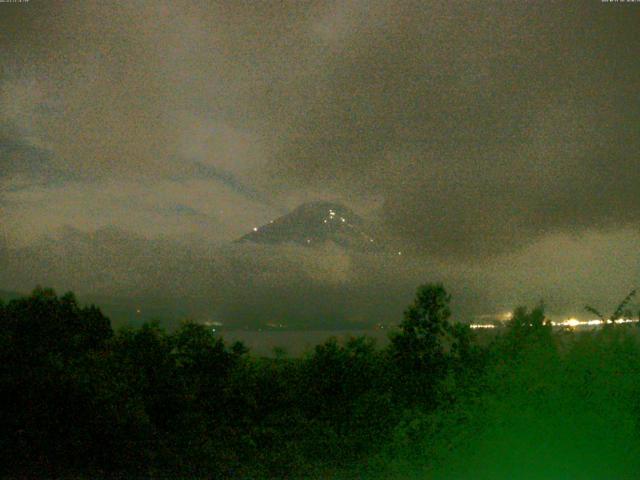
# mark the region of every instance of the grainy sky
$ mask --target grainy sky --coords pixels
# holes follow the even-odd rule
[[[270,290],[288,281],[268,274],[261,255],[226,251],[223,244],[307,200],[326,199],[342,202],[371,219],[414,259],[403,266],[375,264],[376,274],[402,286],[430,275],[458,279],[458,289],[482,292],[467,296],[492,309],[545,295],[563,314],[587,298],[605,302],[623,297],[640,279],[640,3],[565,2],[253,1],[139,1],[117,2],[31,0],[20,4],[0,3],[0,260],[8,265],[0,288],[23,288],[43,277],[61,288],[112,289],[113,283],[136,284],[149,272],[132,261],[135,242],[167,242],[175,252],[199,248],[220,281],[241,284],[252,277],[238,257],[261,258],[250,268]],[[78,264],[97,264],[100,234],[117,230],[122,238],[110,247],[130,268],[105,272],[110,282],[92,284],[70,259],[55,270],[44,252],[57,252],[50,242],[86,236],[88,260]],[[352,286],[363,262],[330,248],[323,260],[297,252],[315,263],[305,273],[316,281]],[[179,274],[184,297],[204,294],[198,275]],[[15,260],[32,250],[28,274]],[[168,262],[156,257],[158,273]]]

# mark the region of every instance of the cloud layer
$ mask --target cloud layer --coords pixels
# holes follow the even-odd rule
[[[589,259],[582,246],[597,241],[596,251],[609,251],[612,266],[617,264],[620,235],[635,239],[640,219],[640,99],[636,82],[640,73],[638,11],[634,4],[544,2],[382,2],[378,1],[184,2],[159,1],[118,3],[86,2],[7,4],[0,5],[0,58],[3,66],[0,87],[0,240],[11,248],[33,243],[67,225],[86,233],[115,226],[151,242],[161,238],[212,245],[231,240],[308,199],[338,200],[377,220],[382,230],[420,263],[445,265],[447,270],[481,269],[509,261],[522,267],[530,279],[539,267],[526,260],[534,251],[542,257],[578,249],[583,262]],[[309,266],[318,282],[365,273],[350,256],[335,252]],[[266,276],[265,288],[288,290],[296,277]],[[428,275],[419,269],[395,274],[400,283]],[[218,271],[240,278],[246,267],[228,263]],[[524,279],[523,291],[534,290],[536,282]],[[639,273],[627,265],[631,283]]]

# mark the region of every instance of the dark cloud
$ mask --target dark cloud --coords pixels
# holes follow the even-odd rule
[[[637,77],[640,73],[638,11],[633,5],[489,2],[454,4],[447,2],[285,2],[273,4],[162,1],[112,6],[90,3],[47,6],[37,3],[9,9],[4,21],[6,29],[5,121],[12,122],[28,137],[47,145],[54,154],[52,163],[92,179],[137,176],[178,178],[190,173],[215,178],[258,203],[286,204],[306,192],[381,205],[379,215],[389,232],[425,252],[471,256],[499,253],[543,237],[546,233],[622,227],[640,220],[637,161],[640,147]]]
[[[105,305],[116,323],[156,316],[170,324],[189,317],[202,321],[220,321],[229,327],[264,327],[267,323],[284,324],[290,328],[322,329],[371,327],[377,323],[398,324],[418,284],[426,281],[442,281],[453,294],[454,319],[461,321],[485,321],[522,304],[532,305],[544,299],[553,318],[585,317],[584,305],[589,304],[608,309],[631,289],[640,272],[640,259],[637,254],[638,232],[624,231],[613,236],[591,235],[578,241],[565,236],[552,236],[521,253],[500,257],[479,265],[446,263],[384,253],[359,254],[330,243],[318,248],[306,248],[294,245],[220,244],[215,245],[166,239],[149,240],[115,228],[104,228],[88,233],[69,227],[26,247],[16,249],[0,245],[0,284],[7,290],[30,291],[36,283],[51,286],[60,291],[73,290],[83,298]],[[139,308],[144,312],[139,318],[135,311]]]
[[[353,37],[328,64],[332,72],[316,79],[324,87],[314,89],[302,102],[303,120],[293,126],[271,166],[278,175],[305,185],[327,184],[384,197],[383,218],[391,230],[411,240],[421,250],[475,255],[500,252],[539,238],[552,231],[577,231],[590,228],[616,228],[640,220],[639,163],[640,148],[638,94],[633,85],[640,70],[640,61],[632,52],[640,39],[631,19],[638,19],[638,9],[610,9],[608,5],[524,4],[409,4],[401,2],[384,14],[353,26]]]
[[[169,277],[178,281],[161,287],[202,299],[224,282],[224,315],[285,314],[277,310],[287,303],[301,319],[309,309],[294,309],[296,295],[328,316],[376,315],[364,305],[384,291],[412,291],[410,285],[434,278],[460,282],[460,294],[491,310],[512,303],[485,290],[523,285],[519,293],[544,290],[542,276],[562,268],[530,260],[565,255],[565,277],[551,275],[556,285],[577,270],[586,290],[613,292],[597,278],[604,265],[618,265],[605,270],[623,290],[639,273],[634,257],[582,269],[590,248],[618,260],[615,248],[632,249],[640,221],[640,99],[636,83],[640,69],[638,5],[594,2],[381,2],[377,0],[253,2],[41,2],[33,0],[25,4],[0,4],[0,215],[0,231],[11,265],[27,265],[3,279],[10,288],[47,281],[46,272],[59,272],[50,280],[92,290],[161,285]],[[360,258],[338,250],[317,257],[280,250],[271,253],[228,250],[219,247],[303,202],[320,199],[340,202],[379,222],[380,235],[399,245],[419,267],[400,269],[386,261]],[[115,226],[141,238],[117,242],[122,264],[112,261],[111,250],[74,239],[83,255],[76,265],[72,251],[47,242],[59,259],[31,261],[25,249],[69,223],[83,235]],[[216,251],[194,261],[177,251],[192,241]],[[574,308],[581,296],[569,288],[567,308]],[[175,242],[164,250],[147,242]],[[99,265],[102,277],[93,277],[92,265]],[[142,255],[146,250],[157,253],[153,261]],[[492,276],[491,269],[517,273]],[[398,292],[395,306],[407,299]]]
[[[328,245],[320,250],[310,250],[295,246],[223,245],[214,246],[165,240],[148,240],[114,228],[105,228],[89,233],[68,227],[53,236],[41,239],[31,246],[11,250],[7,256],[0,256],[0,282],[28,292],[35,284],[42,283],[63,290],[71,289],[88,298],[103,297],[107,304],[118,303],[131,306],[130,316],[137,305],[154,306],[153,311],[166,307],[163,317],[174,322],[188,315],[202,321],[216,320],[235,327],[247,326],[258,327],[270,322],[282,323],[290,327],[323,328],[354,325],[371,325],[398,317],[413,288],[414,281],[407,285],[397,277],[372,283],[363,282],[358,270],[371,274],[383,267],[380,258],[353,257],[336,245]],[[395,265],[402,271],[407,266]],[[114,318],[120,323],[124,318]]]

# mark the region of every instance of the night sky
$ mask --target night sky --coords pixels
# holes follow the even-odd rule
[[[551,315],[585,317],[585,302],[609,309],[640,281],[640,3],[552,2],[205,1],[56,2],[0,3],[0,289],[25,291],[40,283],[91,297],[126,298],[150,304],[159,298],[198,318],[257,324],[278,318],[308,328],[351,322],[396,322],[418,283],[442,280],[453,293],[454,314],[468,322],[544,298]],[[361,254],[331,243],[312,249],[294,245],[258,246],[231,242],[307,201],[327,200],[345,205],[375,226],[376,235],[405,255]]]

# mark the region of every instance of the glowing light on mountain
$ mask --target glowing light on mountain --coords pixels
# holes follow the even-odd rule
[[[307,246],[322,244],[326,241],[335,243],[347,248],[373,250],[374,239],[362,226],[367,224],[354,213],[342,208],[335,209],[328,206],[320,205],[321,209],[314,203],[300,205],[297,209],[282,217],[269,221],[263,225],[257,225],[249,230],[249,233],[237,241],[245,241],[270,244],[292,242]],[[331,223],[331,228],[325,229],[321,232],[317,231],[319,221],[328,228]],[[391,245],[391,251],[387,252],[392,255],[403,255],[401,251],[394,251]],[[339,221],[343,228],[337,228],[333,220]],[[375,243],[382,249],[385,244],[380,245],[380,239],[376,239]],[[349,215],[349,219],[338,214],[338,212]]]

